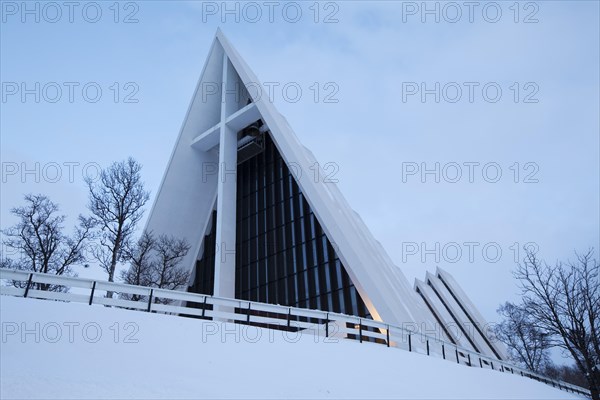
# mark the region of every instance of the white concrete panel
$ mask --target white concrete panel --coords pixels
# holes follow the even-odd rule
[[[221,92],[213,93],[215,82],[221,82],[223,59],[223,49],[216,41],[212,46],[179,134],[166,170],[150,211],[145,229],[158,234],[168,234],[185,239],[191,244],[191,250],[181,263],[191,270],[194,266],[214,203],[217,189],[217,173],[218,167],[216,154],[195,149],[189,145],[194,138],[219,122],[221,105]]]
[[[487,322],[467,295],[456,281],[453,276],[446,271],[438,267],[436,269],[436,275],[443,280],[452,292],[452,293],[460,303],[462,307],[471,319],[480,326],[489,326]],[[495,351],[501,359],[506,360],[507,358],[507,351],[505,345],[501,342],[489,337],[487,338],[488,345],[492,346]],[[488,332],[483,331],[483,335]]]
[[[416,281],[415,285],[416,285],[427,302],[432,308],[434,313],[446,329],[447,334],[451,336],[453,342],[462,347],[474,351],[476,351],[460,330],[456,322],[435,293],[432,288],[422,281]]]
[[[459,304],[439,279],[435,276],[427,272],[427,282],[431,284],[441,301],[448,307],[449,311],[454,317],[457,323],[463,327],[464,332],[470,339],[481,353],[492,357],[496,357],[492,350],[477,328],[471,321]],[[484,324],[478,327],[485,328]]]
[[[236,224],[237,159],[237,132],[223,124],[221,131],[221,138],[219,146],[219,173],[217,203],[216,241],[215,258],[214,289],[214,296],[229,298],[235,298]]]

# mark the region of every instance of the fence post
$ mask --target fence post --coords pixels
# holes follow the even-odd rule
[[[24,294],[24,298],[26,298],[28,294],[31,285],[33,274],[34,273],[30,273],[29,276],[27,283],[27,285]]]
[[[251,303],[250,301],[248,306],[247,313],[247,321],[249,324],[250,320],[250,315],[251,307]]]
[[[359,318],[359,341],[361,344],[363,340],[362,333],[362,319]]]
[[[427,338],[426,343],[427,354],[429,357],[430,353],[429,341]]]
[[[202,312],[202,318],[205,318],[205,313],[206,307],[207,297],[205,294],[204,298]]]
[[[94,294],[95,293],[96,281],[93,281],[92,290],[91,288],[91,293],[89,301],[89,305],[92,305]]]
[[[480,356],[479,359],[480,367],[483,368],[483,366],[482,361]]]
[[[325,328],[326,338],[328,338],[329,330],[328,326],[329,322],[329,318],[328,317],[329,313],[327,311],[326,316],[326,321]]]
[[[388,323],[386,334],[387,343],[387,347],[390,347],[390,327]]]
[[[442,353],[444,361],[446,359],[445,352],[445,347],[443,343],[442,346]]]
[[[287,322],[287,326],[289,329],[290,325],[291,309],[291,307],[288,308]]]
[[[412,344],[411,335],[409,332],[408,336],[408,340],[409,352],[413,351],[412,350]]]
[[[458,350],[456,347],[455,351],[457,363],[460,364]]]
[[[472,366],[470,352],[468,355],[467,353],[468,359],[469,366]]]
[[[151,289],[150,292],[148,303],[147,312],[149,312],[151,311],[151,307],[153,298],[153,289]]]
[[[493,360],[492,362],[490,359],[491,368],[494,370]]]

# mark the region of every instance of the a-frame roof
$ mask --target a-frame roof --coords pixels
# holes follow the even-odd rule
[[[224,107],[220,105],[226,102],[219,93],[207,97],[207,88],[211,88],[213,83],[222,83],[225,60],[250,95],[257,92],[249,87],[255,87],[260,81],[220,30],[218,30],[163,179],[150,215],[146,228],[156,232],[178,233],[193,244],[190,254],[184,263],[192,269],[197,256],[202,250],[202,240],[206,231],[215,202],[217,190],[216,175],[207,173],[207,165],[218,162],[218,155],[211,149],[218,145],[217,127],[221,124],[231,124],[238,128],[246,122],[260,118],[265,123],[278,150],[287,164],[297,166],[306,173],[314,167],[316,160],[312,153],[301,144],[289,124],[265,95],[254,96],[252,104],[234,104]],[[298,174],[297,183],[336,251],[373,318],[395,324],[414,324],[432,326],[432,318],[399,268],[393,262],[381,245],[373,236],[360,217],[349,205],[335,184],[321,181],[315,182],[308,173]]]

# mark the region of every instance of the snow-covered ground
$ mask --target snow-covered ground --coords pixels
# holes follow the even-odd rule
[[[531,380],[494,371],[456,365],[451,362],[374,344],[329,339],[305,333],[300,335],[243,326],[95,306],[0,296],[0,315],[2,326],[0,365],[0,398],[95,398],[320,398],[471,399],[576,399],[580,397]]]

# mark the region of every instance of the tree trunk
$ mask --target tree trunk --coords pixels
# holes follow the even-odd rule
[[[591,396],[592,400],[600,400],[600,392],[598,388],[594,388],[590,387]]]
[[[599,372],[596,366],[593,370],[590,381],[592,381],[590,388],[593,400],[600,400],[600,370]]]
[[[116,251],[117,250],[113,251],[113,254],[110,267],[108,279],[108,282],[114,282],[114,275],[116,267],[116,258],[115,253],[116,255]],[[107,291],[106,297],[109,298],[113,298],[113,291]]]
[[[115,241],[115,246],[114,246],[111,258],[111,263],[109,273],[108,282],[114,282],[114,277],[117,261],[117,255],[119,254],[121,242],[121,227],[119,227],[116,240]],[[113,298],[113,291],[107,291],[107,298]]]

